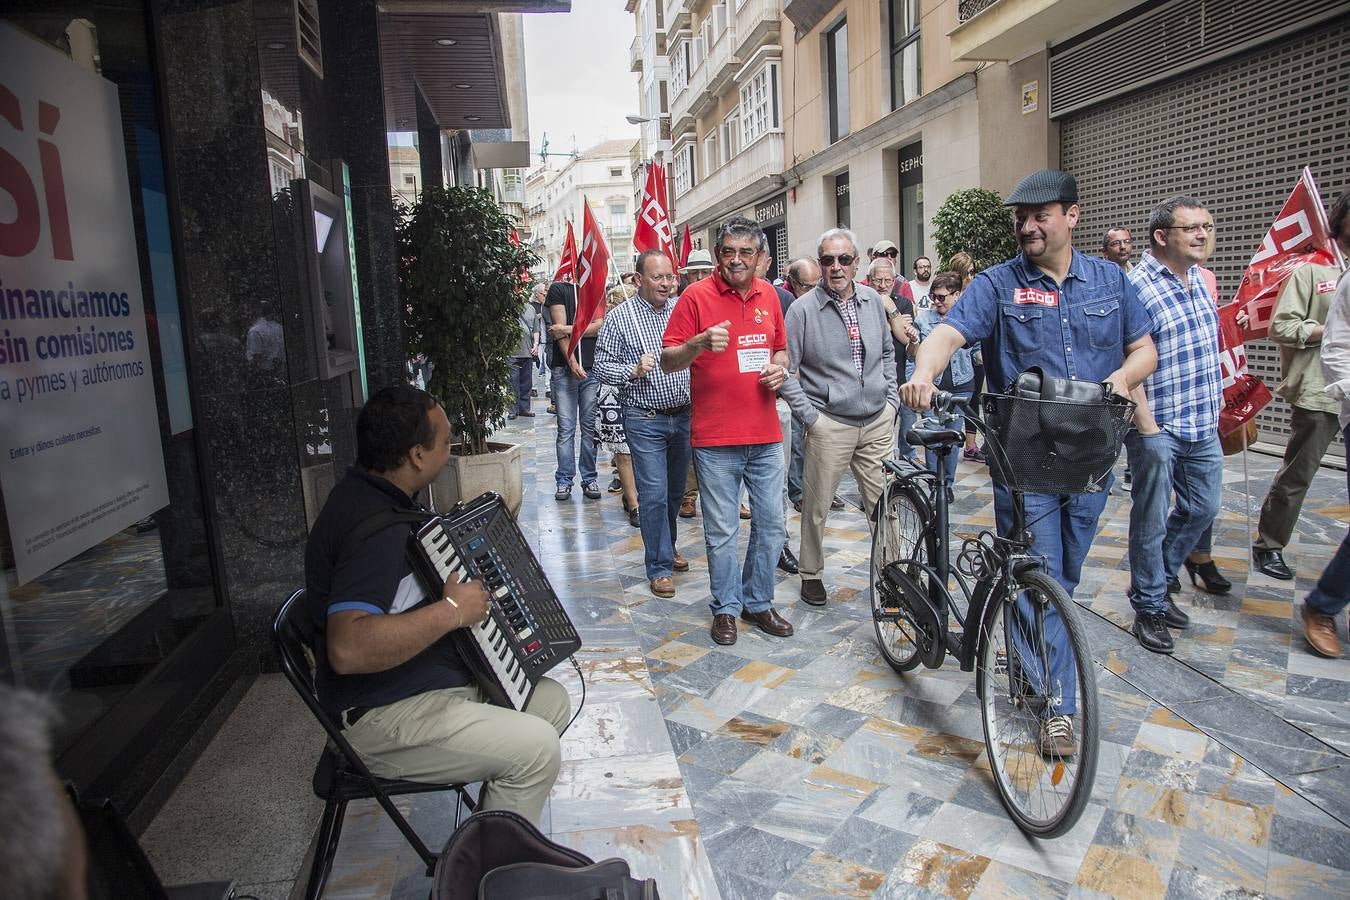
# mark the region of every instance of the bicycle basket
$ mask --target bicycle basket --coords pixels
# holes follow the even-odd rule
[[[1125,433],[1133,420],[1134,404],[1128,401],[1082,402],[1042,400],[1001,394],[983,395],[984,420],[995,446],[989,460],[993,480],[1011,489],[1026,492],[1057,494],[1085,493],[1100,490],[1101,483],[1118,458]]]

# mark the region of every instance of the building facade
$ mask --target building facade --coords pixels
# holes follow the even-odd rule
[[[0,64],[8,125],[0,136],[21,229],[6,228],[0,249],[7,338],[0,360],[0,427],[9,447],[0,484],[0,679],[50,695],[62,714],[55,747],[59,772],[87,797],[110,797],[137,830],[146,824],[260,670],[274,668],[268,624],[284,597],[302,585],[306,531],[331,486],[355,459],[355,413],[371,390],[406,380],[391,170],[391,132],[417,134],[418,188],[479,167],[503,168],[526,142],[512,85],[524,83],[518,8],[567,11],[569,2],[475,3],[470,11],[437,3],[317,2],[19,2],[0,13]],[[11,297],[26,284],[53,294],[47,314],[14,316]],[[30,353],[8,339],[30,337],[70,356],[64,381],[51,365],[52,352]]]
[[[632,242],[635,203],[632,191],[631,151],[632,143],[630,139],[605,141],[577,154],[555,171],[546,163],[531,170],[525,178],[526,222],[531,232],[531,247],[541,260],[533,272],[537,279],[550,279],[559,265],[568,221],[572,222],[578,248],[582,239],[582,198],[590,203],[592,215],[604,234],[616,273],[632,271],[634,258]]]

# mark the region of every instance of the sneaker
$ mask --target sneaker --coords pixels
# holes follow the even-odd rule
[[[747,520],[751,518],[751,509],[745,504],[740,504],[739,517],[742,520]]]
[[[1068,758],[1073,756],[1076,749],[1073,730],[1072,718],[1067,715],[1056,715],[1042,721],[1040,736],[1040,751],[1043,756],[1054,758]]]
[[[1341,651],[1334,617],[1311,610],[1306,604],[1299,605],[1305,639],[1314,653],[1324,657],[1334,658],[1339,657]]]
[[[1171,654],[1174,650],[1174,641],[1167,627],[1164,613],[1137,613],[1134,621],[1132,632],[1144,648],[1153,652],[1163,654]]]
[[[622,491],[622,485],[620,480],[616,475],[612,480],[607,489],[609,493],[618,493]]]
[[[551,402],[548,406],[546,410],[547,413],[556,415],[557,411],[555,404]]]
[[[584,497],[591,500],[598,500],[602,496],[597,484],[594,481],[583,483],[582,490]]]
[[[557,488],[555,492],[555,500],[560,501],[569,500],[571,493],[571,485],[562,485]]]
[[[836,495],[832,499],[830,506],[830,509],[836,511],[844,509],[845,505],[843,500]]]
[[[979,463],[987,463],[986,453],[977,446],[968,446],[963,452],[963,458],[968,461]]]

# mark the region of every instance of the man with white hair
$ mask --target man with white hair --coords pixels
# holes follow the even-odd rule
[[[850,467],[859,486],[865,513],[871,518],[883,488],[883,463],[892,454],[899,399],[895,353],[885,300],[872,288],[854,282],[860,256],[853,232],[837,228],[824,232],[818,243],[818,262],[823,275],[822,282],[791,305],[786,321],[789,367],[797,375],[781,389],[805,429],[804,446],[802,533],[799,561],[802,601],[812,606],[825,605],[827,594],[823,581],[823,531],[828,509],[846,465]]]
[[[909,349],[911,345],[917,345],[919,334],[915,324],[916,303],[905,297],[892,295],[892,289],[897,279],[895,264],[890,257],[883,255],[874,258],[868,268],[867,284],[879,292],[885,303],[888,323],[893,339],[899,383],[904,383],[912,372],[913,362]],[[896,457],[903,457],[912,462],[916,461],[916,451],[908,442],[906,435],[914,423],[917,414],[902,405],[900,410],[899,423],[895,440]]]

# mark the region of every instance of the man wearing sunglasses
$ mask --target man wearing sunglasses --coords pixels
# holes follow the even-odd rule
[[[737,642],[737,616],[772,636],[787,637],[794,627],[773,608],[774,567],[784,545],[783,488],[785,477],[781,429],[774,398],[788,378],[785,334],[779,300],[773,286],[754,273],[767,251],[767,240],[757,223],[736,215],[719,226],[714,251],[718,266],[713,276],[689,287],[680,297],[664,333],[660,367],[667,373],[689,369],[692,406],[691,436],[702,499],[705,538],[712,595],[712,641],[725,645]],[[739,500],[743,486],[748,490],[751,521],[745,564],[738,561]]]
[[[799,557],[802,602],[815,606],[825,605],[828,594],[823,581],[823,531],[830,504],[846,466],[851,468],[859,487],[864,509],[870,520],[883,488],[883,463],[893,453],[895,424],[899,403],[895,350],[888,322],[887,304],[874,288],[854,283],[860,254],[852,231],[831,228],[818,241],[818,262],[824,276],[820,284],[793,304],[786,318],[790,367],[797,376],[782,391],[804,427],[802,535]]]
[[[977,274],[951,313],[919,345],[913,376],[900,390],[905,403],[918,412],[929,408],[936,382],[958,348],[982,344],[988,391],[1003,394],[1020,373],[1036,365],[1047,375],[1110,383],[1114,392],[1124,398],[1154,370],[1158,359],[1151,336],[1152,322],[1136,290],[1118,265],[1074,251],[1071,239],[1080,214],[1076,180],[1066,171],[1042,170],[1025,177],[1004,203],[1014,209],[1014,221],[1021,254]],[[1046,570],[1072,597],[1107,498],[1110,477],[1099,492],[1074,495],[1024,494],[1026,519],[1033,539],[1032,553],[1045,559]],[[1048,681],[1031,685],[1040,695],[1057,697],[1042,720],[1041,749],[1048,754],[1072,752],[1076,696],[1055,686],[1073,686],[1073,656],[1057,614],[1045,620],[1051,641],[1047,661],[1026,671],[1049,670]],[[1007,535],[1013,524],[1012,492],[997,483],[993,488],[998,532]]]

